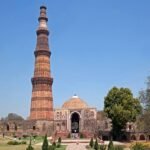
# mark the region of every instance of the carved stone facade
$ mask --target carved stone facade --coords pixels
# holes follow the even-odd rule
[[[63,104],[62,108],[54,110],[54,127],[57,133],[64,133],[62,132],[73,133],[93,134],[95,133],[97,117],[97,113],[96,108],[92,108],[88,107],[88,105],[82,100],[77,96],[73,96],[72,98],[67,101]]]
[[[47,133],[48,135],[52,135],[50,134],[53,133],[53,124],[50,124],[49,121],[41,121],[23,120],[14,119],[12,120],[1,120],[0,123],[0,134],[9,135],[9,136],[18,137],[34,135],[45,135]]]

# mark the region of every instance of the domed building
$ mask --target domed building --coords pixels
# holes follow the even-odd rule
[[[57,133],[62,133],[66,134],[71,133],[82,133],[87,135],[88,134],[92,134],[95,132],[96,126],[97,111],[96,108],[93,108],[89,107],[87,103],[76,95],[75,95],[66,101],[64,103],[60,109],[55,109],[54,112],[54,126]]]

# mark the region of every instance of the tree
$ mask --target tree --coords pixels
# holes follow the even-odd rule
[[[96,138],[94,146],[94,150],[98,150],[99,148],[99,147],[98,143],[97,138]]]
[[[45,135],[42,147],[42,150],[48,150],[49,148],[48,144],[47,135]]]
[[[108,150],[114,150],[113,141],[111,139],[108,145]]]
[[[60,148],[61,144],[61,137],[58,138],[57,148]]]
[[[142,104],[143,102],[143,110],[141,116],[139,117],[137,123],[139,124],[137,124],[139,129],[141,129],[149,134],[150,132],[150,75],[147,79],[147,83],[146,81],[147,86],[146,89],[139,92],[139,98],[141,102]]]
[[[139,98],[141,102],[142,104],[143,102],[143,105],[144,109],[150,111],[150,75],[147,79],[146,85],[147,83],[147,88],[145,90],[141,90],[139,93]]]
[[[10,121],[17,120],[15,121],[19,120],[17,121],[23,121],[24,119],[20,116],[17,114],[13,113],[9,113],[7,117],[3,119],[6,121]]]
[[[121,88],[113,87],[108,93],[106,97],[105,96],[104,106],[104,110],[107,115],[107,117],[111,119],[112,121],[112,135],[114,140],[120,140],[122,131],[122,129],[125,129],[127,121],[128,122],[133,122],[135,121],[137,116],[141,111],[141,106],[139,100],[133,97],[133,95],[130,89],[126,88]]]
[[[150,75],[147,79],[146,85],[147,85],[146,89],[145,90],[141,90],[139,93],[139,98],[141,102],[142,104],[143,102],[143,106],[144,110],[150,111]]]
[[[89,144],[91,148],[92,148],[94,144],[93,139],[92,137]]]
[[[31,136],[30,138],[30,142],[27,148],[25,149],[28,150],[34,150],[34,149],[31,144]]]
[[[107,146],[106,148],[106,145],[100,145],[99,149],[102,150],[106,150]]]
[[[58,138],[58,143],[62,144],[61,143],[61,137]]]

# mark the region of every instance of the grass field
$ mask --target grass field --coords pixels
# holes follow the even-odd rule
[[[127,150],[131,149],[131,147],[137,143],[141,143],[141,144],[146,146],[149,147],[150,150],[150,141],[134,141],[132,142],[124,143],[123,147],[124,147],[125,150]],[[89,147],[90,146],[86,146],[89,148],[86,149],[90,150],[94,150],[94,149]]]
[[[0,150],[26,150],[26,149],[28,145],[29,144],[15,145],[8,145],[7,142],[11,140],[7,138],[1,138],[0,136]],[[35,150],[41,150],[41,145],[36,145],[37,143],[42,142],[42,138],[38,138],[35,142],[36,143],[31,145],[33,146]],[[65,150],[66,148],[66,146],[61,146],[60,148],[56,148],[56,150]],[[29,142],[29,139],[26,139],[27,142]]]
[[[141,143],[146,146],[150,147],[150,141],[136,141],[131,143],[130,142],[130,147],[135,144],[137,143]]]

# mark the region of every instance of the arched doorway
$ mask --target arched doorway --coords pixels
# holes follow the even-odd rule
[[[143,134],[141,135],[140,136],[139,140],[145,140],[145,136]]]
[[[11,130],[10,129],[9,124],[6,125],[7,131]]]
[[[136,136],[134,135],[132,135],[131,138],[131,140],[136,140]]]
[[[16,124],[14,122],[14,128],[16,132],[18,128]]]
[[[80,117],[78,113],[74,112],[71,117],[71,133],[79,133],[79,125]]]

